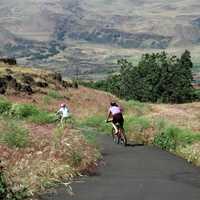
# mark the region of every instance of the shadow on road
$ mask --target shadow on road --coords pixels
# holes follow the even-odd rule
[[[126,147],[131,147],[144,146],[144,144],[132,144],[128,143],[127,145],[126,143]]]

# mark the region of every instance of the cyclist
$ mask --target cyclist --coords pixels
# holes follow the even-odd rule
[[[62,125],[65,120],[66,122],[66,120],[69,116],[69,110],[66,105],[67,104],[63,103],[60,105],[60,108],[57,112],[57,114],[61,116],[61,123]]]
[[[119,133],[118,132],[118,129],[116,125],[118,122],[119,124],[121,129],[123,130],[124,118],[123,119],[122,108],[121,110],[120,106],[118,106],[116,102],[111,102],[110,105],[110,107],[108,111],[108,114],[106,122],[108,122],[111,117],[112,117],[112,123],[113,127],[115,130],[115,134]]]

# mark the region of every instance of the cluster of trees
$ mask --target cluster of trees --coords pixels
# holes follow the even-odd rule
[[[193,76],[192,75],[192,70],[193,64],[191,60],[190,52],[186,50],[179,58],[175,56],[169,56],[164,52],[160,53],[146,54],[143,55],[137,67],[132,64],[125,59],[118,60],[118,64],[121,66],[120,73],[109,77],[105,80],[99,81],[93,83],[89,83],[90,86],[97,89],[102,89],[110,92],[122,98],[128,99],[133,99],[145,102],[156,102],[173,103],[177,103],[190,102],[196,98],[193,86],[192,85]]]

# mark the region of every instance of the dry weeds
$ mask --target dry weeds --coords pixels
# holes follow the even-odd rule
[[[12,149],[4,145],[0,145],[0,149],[1,159],[5,168],[7,169],[7,176],[9,177],[11,188],[20,188],[27,187],[30,195],[36,192],[41,191],[55,183],[68,182],[81,171],[86,170],[91,164],[97,162],[97,157],[98,153],[94,146],[88,144],[85,140],[82,135],[77,132],[68,129],[56,130],[52,126],[42,127],[37,126],[31,134],[31,143],[28,148],[20,149]],[[33,130],[33,125],[30,125],[29,130]]]

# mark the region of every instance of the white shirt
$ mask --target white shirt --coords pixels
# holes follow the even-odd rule
[[[63,107],[61,108],[60,108],[58,112],[61,113],[62,113],[62,117],[69,117],[69,111],[67,107]]]
[[[113,115],[120,113],[121,113],[120,107],[116,106],[111,106],[109,109],[109,110],[112,114]]]

